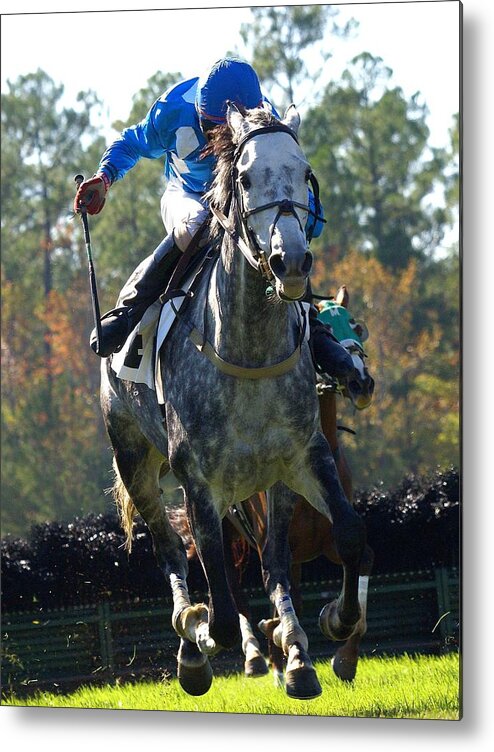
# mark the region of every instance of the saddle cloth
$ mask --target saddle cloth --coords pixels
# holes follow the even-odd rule
[[[140,322],[129,335],[126,342],[121,350],[113,355],[111,366],[118,378],[136,383],[146,384],[150,389],[157,391],[159,404],[164,404],[159,375],[159,350],[169,332],[176,317],[175,311],[180,309],[186,297],[173,298],[173,308],[171,300],[163,304],[158,300],[148,308]],[[194,277],[193,273],[180,287],[185,293],[192,284]]]

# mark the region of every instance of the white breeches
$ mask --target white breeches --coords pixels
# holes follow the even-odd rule
[[[173,232],[176,245],[183,251],[185,250],[207,217],[208,210],[201,194],[187,192],[177,183],[169,181],[161,199],[161,214],[167,233]]]

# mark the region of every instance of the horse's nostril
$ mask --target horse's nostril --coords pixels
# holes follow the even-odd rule
[[[281,253],[277,253],[273,252],[269,259],[269,265],[274,275],[280,279],[286,276],[287,271],[286,266],[282,258]]]
[[[274,250],[269,259],[269,263],[271,270],[276,277],[282,280],[288,276],[301,277],[307,277],[312,267],[313,257],[310,252],[306,252],[303,257],[295,254],[291,255],[286,253],[279,253]]]
[[[312,267],[313,260],[313,256],[311,252],[306,252],[302,266],[302,272],[304,275],[308,275]]]

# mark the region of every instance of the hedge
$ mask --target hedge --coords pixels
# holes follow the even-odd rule
[[[105,599],[119,600],[155,598],[169,592],[154,557],[150,536],[144,523],[139,519],[136,524],[133,549],[130,557],[123,548],[124,536],[114,509],[102,514],[90,514],[67,522],[48,522],[34,526],[26,539],[7,535],[1,541],[2,608],[4,612],[92,603]],[[460,557],[460,480],[458,470],[451,468],[426,478],[408,476],[391,492],[378,487],[369,490],[356,492],[355,506],[366,521],[368,540],[375,553],[374,572],[381,573],[440,567],[458,567]],[[303,573],[309,580],[338,576],[342,572],[321,558],[303,566]],[[241,583],[245,587],[262,585],[258,558],[253,552]],[[191,591],[203,591],[204,579],[198,561],[191,561],[189,583]]]

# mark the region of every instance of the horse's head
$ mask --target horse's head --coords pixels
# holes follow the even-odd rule
[[[265,274],[269,278],[279,297],[284,300],[296,300],[304,296],[312,263],[312,256],[308,249],[305,227],[309,211],[308,200],[308,183],[311,177],[310,167],[297,141],[297,134],[300,118],[294,106],[290,107],[282,121],[275,119],[270,112],[262,108],[243,113],[234,104],[228,104],[227,121],[235,147],[232,168],[232,186],[238,231],[246,242],[253,250]]]
[[[343,342],[343,344],[349,352],[352,358],[355,369],[354,373],[351,378],[345,379],[341,385],[341,393],[350,400],[356,409],[361,410],[366,408],[371,404],[374,390],[374,380],[369,373],[365,363],[365,353],[362,347],[355,343],[348,345]]]
[[[352,358],[355,370],[351,377],[339,383],[339,390],[341,394],[350,400],[356,409],[361,410],[366,408],[371,404],[374,390],[374,380],[368,371],[365,360],[366,356],[363,346],[369,335],[368,330],[364,322],[354,319],[348,311],[349,294],[347,288],[343,285],[339,289],[335,299],[325,301],[319,305],[320,317],[323,321],[331,326],[334,334],[339,341],[348,351]]]

